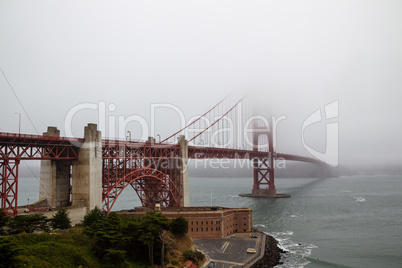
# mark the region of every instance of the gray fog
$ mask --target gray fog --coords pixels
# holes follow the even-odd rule
[[[183,112],[187,118],[202,114],[232,92],[251,92],[257,97],[252,105],[267,116],[287,116],[278,125],[277,150],[308,155],[301,138],[303,122],[313,113],[331,103],[338,102],[338,117],[312,125],[305,130],[305,142],[320,151],[325,150],[327,123],[339,123],[339,164],[344,165],[402,165],[402,92],[402,1],[361,0],[351,1],[118,1],[11,1],[1,0],[0,5],[0,89],[1,94],[0,119],[0,131],[18,133],[19,117],[21,113],[21,134],[41,134],[49,126],[57,126],[66,136],[65,121],[70,111],[79,105],[105,105],[107,118],[138,116],[151,123],[151,104],[172,104]],[[156,111],[155,130],[163,139],[180,128],[178,113],[162,108]],[[73,136],[81,137],[86,123],[99,123],[98,110],[86,108],[71,119]],[[140,123],[131,122],[126,129],[137,139],[141,137]],[[108,119],[106,125],[109,130],[111,123]]]

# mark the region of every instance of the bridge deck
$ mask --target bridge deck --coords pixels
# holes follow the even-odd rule
[[[78,150],[84,141],[82,138],[56,137],[39,135],[21,134],[0,132],[0,159],[18,159],[22,160],[37,159],[76,159]],[[111,155],[110,150],[116,151],[123,150],[136,150],[142,151],[141,155],[148,157],[172,157],[169,153],[178,151],[178,144],[162,143],[149,144],[145,142],[120,140],[102,139],[103,154],[103,158],[138,158],[138,154],[129,154],[119,153]],[[268,158],[268,152],[264,151],[260,151],[202,146],[189,146],[189,158],[200,159],[252,159],[257,158],[259,159]],[[313,158],[289,154],[279,153],[274,153],[275,159],[282,159],[292,161],[301,161],[321,165],[325,163]]]

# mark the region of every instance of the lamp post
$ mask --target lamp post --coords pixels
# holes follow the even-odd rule
[[[131,143],[131,131],[127,131],[128,136],[127,137]]]
[[[19,134],[20,136],[21,124],[21,113],[16,113],[18,112],[14,113],[19,115]]]
[[[157,134],[158,139],[159,137],[159,142],[158,143],[162,142],[161,141],[161,137],[160,134]]]

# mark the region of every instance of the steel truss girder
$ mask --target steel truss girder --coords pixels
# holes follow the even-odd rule
[[[42,144],[28,143],[24,144],[20,143],[14,144],[0,144],[0,159],[8,159],[13,160],[17,159],[22,160],[43,159],[50,160],[72,160],[77,159],[78,155],[78,148],[70,145],[48,144]]]
[[[0,180],[1,187],[0,185],[1,190],[0,197],[1,208],[9,215],[17,215],[18,187],[18,172],[19,160],[6,160],[4,161],[0,161],[0,168],[1,172],[0,176],[1,182]]]

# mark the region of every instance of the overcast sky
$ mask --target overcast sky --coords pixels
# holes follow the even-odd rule
[[[151,103],[170,103],[180,108],[187,118],[203,113],[232,91],[258,91],[259,103],[276,116],[286,115],[288,119],[279,125],[278,149],[307,154],[301,143],[301,128],[304,121],[312,113],[335,101],[339,101],[339,117],[330,122],[339,122],[339,151],[341,164],[360,163],[402,163],[402,15],[402,1],[390,1],[338,1],[130,1],[10,1],[0,0],[0,65],[32,121],[32,125],[4,77],[0,72],[1,105],[0,110],[0,131],[18,132],[18,113],[22,114],[22,132],[34,134],[44,132],[49,125],[57,126],[65,136],[65,118],[74,106],[85,103],[115,105],[115,110],[106,112],[111,117],[138,115],[149,121]],[[165,137],[179,128],[178,118],[173,112],[160,110],[156,120],[157,124],[156,132]],[[82,136],[84,126],[89,122],[98,123],[97,111],[86,110],[73,117],[73,131],[75,136]],[[325,121],[305,130],[306,138],[311,146],[325,147]],[[133,123],[126,129],[133,132],[134,137],[139,137],[138,124]]]

